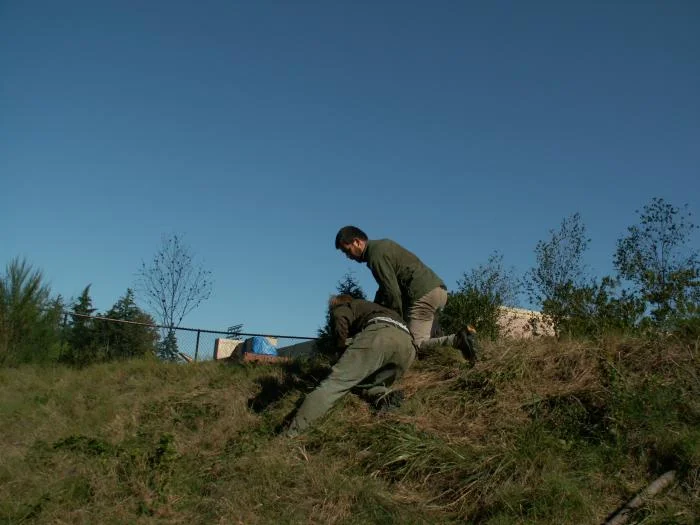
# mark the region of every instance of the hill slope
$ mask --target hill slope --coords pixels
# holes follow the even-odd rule
[[[633,514],[633,523],[693,523],[700,514],[700,364],[697,344],[612,339],[599,344],[549,341],[485,343],[485,359],[469,370],[451,350],[417,363],[401,383],[407,399],[394,413],[374,414],[360,399],[349,395],[315,429],[294,440],[276,434],[276,429],[303,394],[324,374],[325,366],[311,362],[279,366],[229,365],[214,362],[184,365],[137,361],[101,365],[82,370],[26,367],[0,370],[0,523],[457,523],[599,523],[656,477],[674,468],[678,481]]]

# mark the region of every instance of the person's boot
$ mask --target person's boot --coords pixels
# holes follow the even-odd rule
[[[476,329],[471,325],[467,325],[464,329],[460,330],[455,336],[453,346],[461,351],[463,357],[473,365],[477,361],[478,355],[478,349],[476,337]]]

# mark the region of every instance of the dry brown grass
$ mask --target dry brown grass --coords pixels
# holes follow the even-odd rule
[[[305,436],[290,441],[274,431],[323,371],[313,364],[288,366],[224,366],[217,362],[183,366],[138,362],[99,365],[80,371],[31,367],[0,371],[0,487],[0,521],[7,523],[331,523],[336,524],[405,523],[597,523],[665,468],[677,468],[680,482],[635,515],[650,522],[690,523],[700,510],[700,370],[697,344],[668,339],[663,341],[611,338],[595,343],[548,340],[484,342],[483,359],[471,369],[450,349],[417,363],[401,382],[407,400],[398,411],[377,416],[361,399],[350,395]]]

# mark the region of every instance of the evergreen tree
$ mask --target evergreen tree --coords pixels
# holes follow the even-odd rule
[[[100,323],[100,342],[103,348],[104,355],[107,360],[136,357],[140,357],[157,354],[157,347],[158,335],[157,330],[153,325],[155,321],[135,304],[133,290],[128,288],[126,294],[116,302],[110,310],[103,315],[107,318],[126,322],[121,323],[105,321]]]
[[[178,345],[176,335],[174,329],[169,329],[166,334],[166,335],[158,344],[158,349],[157,354],[160,359],[173,362],[179,360],[180,358],[178,351]]]
[[[28,362],[35,362],[56,360],[61,350],[61,341],[60,322],[63,303],[61,298],[51,299],[50,288],[45,282],[41,271],[33,268],[26,260],[14,259],[7,265],[5,273],[0,280],[0,364],[11,365]]]
[[[356,280],[352,272],[346,272],[341,280],[336,284],[337,295],[349,295],[356,299],[366,299],[366,295],[359,284]]]
[[[98,360],[98,355],[97,334],[94,320],[90,318],[94,313],[96,309],[92,307],[92,300],[90,296],[90,289],[91,285],[87,285],[71,308],[71,323],[67,330],[66,339],[68,344],[66,349],[61,357],[61,361],[78,366],[85,366]]]
[[[321,353],[333,355],[336,352],[334,332],[331,316],[330,306],[326,313],[326,318],[324,327],[320,328],[317,333],[318,337],[316,344],[317,351]],[[366,299],[366,295],[359,284],[356,280],[352,272],[348,272],[336,283],[336,291],[337,295],[349,295],[357,299]]]

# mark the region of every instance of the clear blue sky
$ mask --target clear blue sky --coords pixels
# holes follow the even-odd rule
[[[134,283],[136,268],[155,253],[163,234],[180,233],[214,275],[213,297],[185,319],[184,325],[216,329],[240,322],[249,330],[312,336],[323,321],[327,297],[345,271],[352,268],[368,293],[377,289],[367,268],[345,259],[332,245],[338,227],[354,223],[374,238],[390,237],[415,252],[453,288],[463,272],[483,262],[496,249],[521,273],[534,263],[534,245],[566,216],[580,211],[592,240],[586,261],[599,275],[611,272],[614,243],[637,218],[635,212],[656,195],[700,213],[700,1],[639,2],[424,2],[40,1],[0,0],[0,265],[19,255],[44,271],[55,292],[71,298],[91,282],[94,305],[104,312]]]

